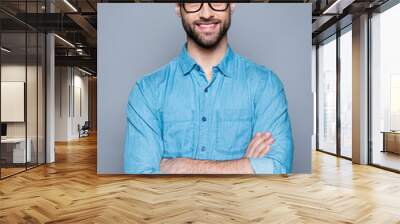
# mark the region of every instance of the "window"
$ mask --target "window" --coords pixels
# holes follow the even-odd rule
[[[340,123],[340,154],[345,157],[352,158],[352,37],[351,26],[343,31],[340,37]]]
[[[400,79],[400,65],[399,61],[400,53],[400,34],[399,30],[400,18],[400,6],[399,4],[381,13],[373,15],[371,19],[371,57],[372,61],[371,82],[371,100],[370,98],[371,109],[370,113],[371,119],[371,131],[372,148],[370,156],[372,164],[381,166],[396,170],[400,170]]]
[[[336,154],[336,88],[336,36],[333,36],[324,43],[320,44],[318,50],[318,87],[318,149],[328,152]]]

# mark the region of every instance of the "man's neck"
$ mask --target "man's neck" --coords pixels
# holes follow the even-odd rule
[[[218,64],[223,58],[226,52],[227,48],[227,40],[225,36],[216,47],[211,49],[206,49],[199,46],[192,40],[188,38],[187,45],[187,49],[189,54],[200,66],[206,74],[207,79],[210,81],[212,77],[212,67]]]

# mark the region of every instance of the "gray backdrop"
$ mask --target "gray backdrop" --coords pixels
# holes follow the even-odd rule
[[[98,5],[98,134],[97,172],[101,174],[123,173],[123,154],[124,134],[126,119],[125,110],[129,93],[136,80],[144,74],[151,72],[167,63],[178,54],[186,38],[180,19],[176,16],[173,3],[149,3],[121,4],[104,3]],[[289,104],[289,112],[292,122],[295,151],[293,169],[293,173],[311,173],[311,139],[313,128],[313,100],[311,88],[311,4],[295,4],[237,3],[236,10],[232,16],[231,28],[228,32],[228,39],[234,51],[259,64],[265,65],[277,73],[284,84]]]

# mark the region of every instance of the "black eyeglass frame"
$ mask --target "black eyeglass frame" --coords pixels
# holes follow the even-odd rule
[[[186,13],[194,13],[198,12],[202,9],[203,5],[206,2],[201,2],[201,4],[199,8],[197,9],[199,10],[194,11],[190,11],[186,9],[185,4],[186,3],[180,3],[181,7],[182,6]],[[212,3],[215,3],[213,2],[207,2],[210,8],[215,11],[220,12],[226,11],[229,8],[230,4],[231,3],[227,3],[225,9],[221,10],[215,9],[212,5]]]

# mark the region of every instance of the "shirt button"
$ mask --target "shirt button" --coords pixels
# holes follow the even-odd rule
[[[206,117],[202,117],[202,120],[203,122],[207,121]]]
[[[205,151],[206,149],[206,147],[204,145],[201,149],[201,151]]]

